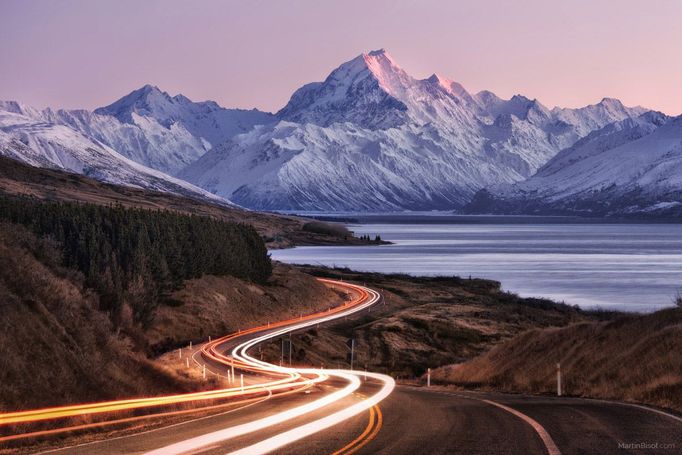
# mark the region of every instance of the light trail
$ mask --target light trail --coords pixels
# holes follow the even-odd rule
[[[223,398],[229,398],[251,394],[274,392],[291,388],[294,382],[298,380],[309,383],[315,383],[323,381],[326,377],[318,372],[315,379],[301,379],[301,375],[294,371],[290,371],[284,374],[285,379],[267,382],[260,384],[237,387],[190,393],[154,397],[129,399],[74,405],[61,406],[32,410],[4,413],[0,413],[0,426],[64,418],[154,407]],[[367,295],[363,291],[358,298],[344,305],[332,308],[327,311],[257,327],[228,335],[204,346],[201,351],[208,357],[229,366],[233,364],[238,368],[237,362],[232,362],[230,358],[215,351],[216,347],[234,339],[271,328],[280,327],[304,320],[313,319],[317,317],[333,315],[363,303]],[[320,281],[343,287],[353,288],[356,286],[330,280],[320,279]],[[251,370],[248,365],[244,365],[244,369]]]
[[[239,454],[256,454],[269,452],[328,428],[370,409],[390,394],[396,385],[390,376],[367,372],[358,373],[354,371],[282,367],[256,359],[248,354],[248,350],[265,341],[324,322],[347,316],[365,309],[379,301],[381,295],[368,288],[344,284],[362,292],[364,302],[353,306],[346,311],[338,311],[328,315],[311,319],[276,330],[272,330],[265,334],[247,341],[235,347],[232,351],[232,360],[240,365],[240,368],[292,376],[319,375],[322,371],[327,375],[346,380],[349,384],[342,389],[315,401],[254,421],[206,434],[166,446],[147,453],[147,455],[182,454],[220,443],[236,437],[266,429],[267,428],[324,408],[348,396],[361,386],[360,374],[384,383],[379,392],[351,406],[325,417],[287,431],[235,452]],[[214,345],[205,349],[213,359],[223,360],[228,358],[218,354],[216,347],[222,343],[218,339]]]
[[[358,296],[351,301],[325,311],[237,332],[205,344],[201,349],[201,354],[207,360],[234,369],[276,378],[261,383],[195,393],[123,400],[49,408],[0,414],[0,425],[30,423],[39,421],[179,404],[262,394],[285,393],[301,388],[306,388],[332,377],[348,382],[346,386],[320,399],[264,418],[179,442],[156,450],[149,453],[158,454],[183,453],[246,434],[255,432],[319,410],[347,397],[360,387],[360,374],[354,371],[283,367],[255,359],[247,353],[253,347],[268,340],[315,325],[351,315],[370,307],[380,300],[380,294],[366,287],[325,279],[318,279],[328,285],[348,289]],[[393,379],[384,375],[363,372],[362,375],[384,383],[378,393],[345,409],[260,442],[250,447],[249,453],[265,453],[334,425],[371,408],[391,393],[395,385]],[[235,340],[250,335],[258,335],[235,346],[230,356],[223,353],[223,346]],[[167,412],[150,416],[160,416],[172,414]],[[119,418],[111,422],[120,422],[125,419]],[[77,429],[68,427],[61,430]],[[104,425],[107,421],[96,423]]]

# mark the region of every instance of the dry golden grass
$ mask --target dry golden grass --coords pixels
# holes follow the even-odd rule
[[[129,338],[116,334],[107,316],[97,310],[97,300],[93,294],[83,289],[80,276],[58,266],[58,254],[50,244],[40,240],[16,225],[0,224],[0,344],[2,351],[0,358],[0,411],[44,406],[125,396],[153,394],[171,390],[182,390],[188,385],[163,372],[141,354],[135,352]]]
[[[341,302],[340,297],[311,276],[303,273],[290,266],[274,263],[273,275],[266,285],[258,285],[227,276],[222,277],[208,276],[186,282],[184,288],[173,295],[173,299],[183,303],[178,306],[163,306],[159,308],[154,321],[146,332],[147,339],[153,351],[160,353],[179,346],[190,340],[197,342],[206,340],[209,336],[216,337],[269,322],[318,311]]]
[[[448,278],[439,277],[429,278],[354,272],[346,270],[333,270],[304,266],[303,271],[359,282],[383,291],[388,303],[336,324],[332,328],[324,327],[293,336],[294,352],[291,358],[300,363],[348,366],[345,341],[351,337],[357,339],[356,366],[389,373],[406,379],[421,375],[426,369],[468,360],[488,350],[494,345],[532,328],[562,326],[577,322],[590,320],[591,315],[586,315],[572,307],[543,300],[527,299],[501,292],[498,283],[488,280]],[[279,359],[281,347],[275,343],[266,351],[272,361]]]
[[[528,331],[498,346],[469,362],[445,367],[434,372],[434,379],[467,387],[480,387],[506,391],[537,393],[556,393],[556,364],[560,361],[565,394],[645,403],[682,410],[682,308],[672,308],[645,315],[628,315],[609,322],[594,322],[575,324],[570,327]]]

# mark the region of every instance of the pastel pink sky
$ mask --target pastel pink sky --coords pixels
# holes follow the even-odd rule
[[[92,108],[105,105],[148,82],[172,94],[182,93],[194,100],[212,99],[227,107],[257,108],[274,111],[282,107],[295,89],[306,83],[324,79],[331,70],[343,62],[372,49],[385,48],[403,68],[415,77],[423,78],[435,72],[461,83],[472,93],[486,88],[505,98],[520,93],[548,105],[575,107],[593,103],[606,96],[619,98],[627,105],[641,105],[677,115],[682,111],[682,0],[462,1],[408,0],[278,1],[252,0],[237,1],[75,0],[0,0],[0,99],[14,99],[39,107]]]

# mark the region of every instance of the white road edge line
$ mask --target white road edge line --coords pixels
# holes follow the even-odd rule
[[[512,408],[491,400],[453,393],[441,391],[430,391],[417,387],[411,387],[407,386],[411,389],[419,391],[435,393],[483,402],[495,406],[508,412],[523,420],[533,428],[540,438],[548,451],[549,455],[561,455],[561,452],[558,447],[549,434],[540,423],[523,413]]]
[[[518,417],[526,422],[534,429],[541,439],[547,450],[550,455],[561,455],[561,452],[549,434],[540,423],[523,413],[512,408],[491,400],[483,399],[479,400],[502,409]]]

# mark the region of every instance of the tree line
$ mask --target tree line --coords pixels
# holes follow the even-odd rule
[[[129,305],[135,321],[144,325],[150,323],[158,305],[165,301],[171,302],[170,294],[181,287],[184,280],[200,277],[205,274],[228,275],[256,282],[265,282],[272,273],[272,265],[263,240],[252,226],[224,221],[208,217],[183,214],[168,210],[150,210],[124,207],[120,204],[104,206],[86,203],[48,202],[26,197],[14,197],[0,196],[0,219],[23,225],[40,236],[51,237],[60,245],[63,266],[78,269],[84,276],[86,285],[99,293],[101,309],[117,316],[125,304]]]

